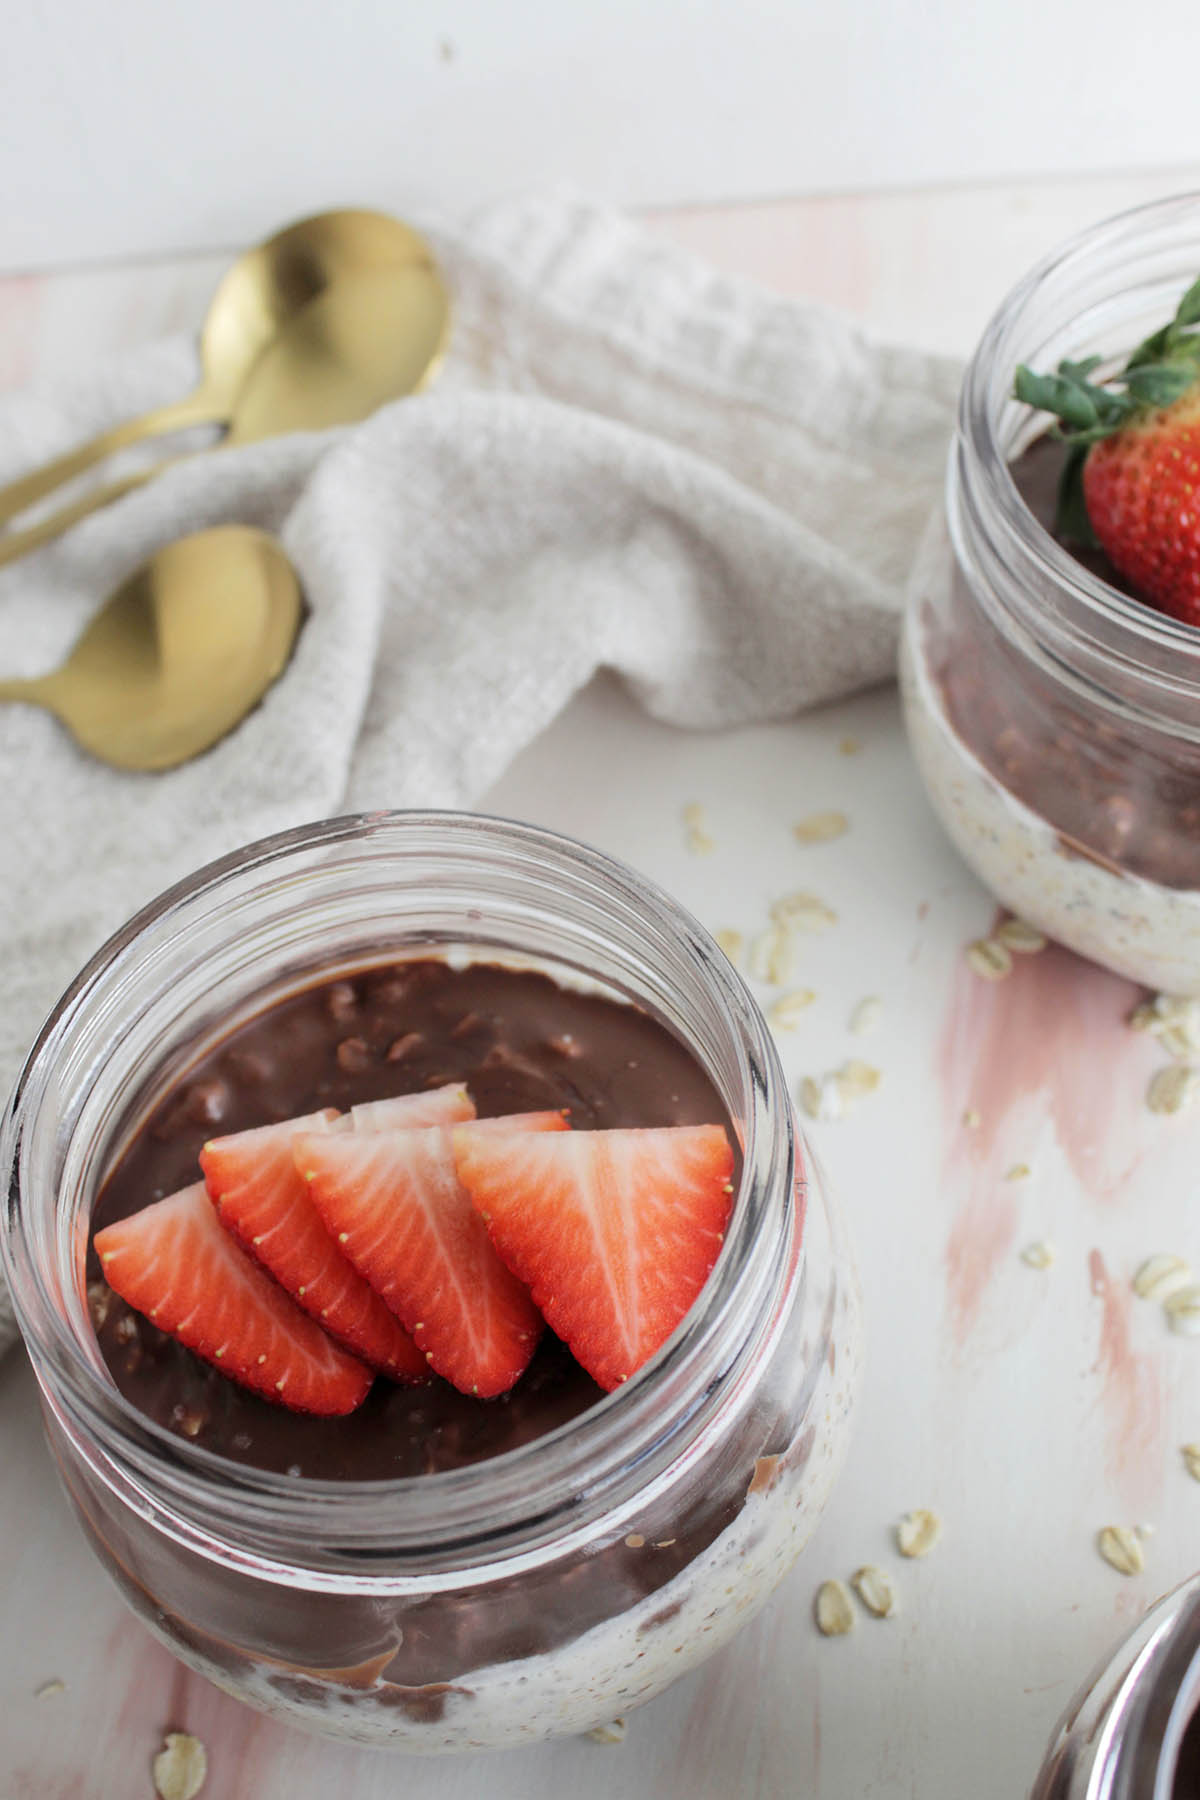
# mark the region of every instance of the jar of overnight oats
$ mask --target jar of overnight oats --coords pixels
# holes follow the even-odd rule
[[[1035,268],[1007,298],[991,322],[967,370],[949,465],[946,526],[932,532],[913,587],[900,663],[910,743],[933,805],[962,855],[1006,907],[1079,952],[1154,989],[1180,994],[1200,994],[1200,630],[1153,610],[1130,593],[1099,552],[1074,552],[1051,532],[1061,446],[1045,435],[1046,418],[1011,398],[1015,368],[1052,369],[1064,358],[1103,357],[1096,380],[1120,367],[1135,345],[1168,320],[1200,269],[1200,195],[1134,210],[1092,229]]]
[[[527,827],[470,815],[392,814],[322,823],[252,846],[166,893],[105,947],[52,1014],[19,1080],[0,1138],[7,1188],[3,1259],[41,1390],[47,1431],[68,1495],[97,1556],[151,1632],[218,1686],[277,1717],[337,1737],[416,1752],[511,1746],[599,1727],[649,1699],[728,1639],[774,1590],[814,1529],[846,1451],[861,1348],[857,1290],[839,1217],[797,1130],[776,1052],[755,1004],[708,935],[661,891],[593,850]],[[724,1124],[735,1155],[732,1208],[720,1253],[692,1308],[656,1356],[606,1395],[548,1339],[508,1396],[481,1402],[437,1382],[407,1389],[379,1378],[358,1413],[336,1419],[302,1417],[247,1394],[132,1313],[98,1279],[91,1228],[179,1187],[208,1136],[446,1081],[467,1081],[482,1116],[557,1104],[580,1126]]]

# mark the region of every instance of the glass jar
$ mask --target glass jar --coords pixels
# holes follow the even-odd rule
[[[1115,369],[1142,338],[1169,319],[1200,266],[1200,196],[1187,196],[1128,212],[1085,233],[1034,269],[1009,295],[989,325],[966,373],[948,475],[947,525],[931,534],[913,586],[902,651],[902,686],[911,745],[934,807],[960,852],[1006,907],[1083,954],[1153,988],[1180,994],[1200,994],[1200,631],[1154,611],[1110,586],[1058,544],[1019,495],[1009,464],[1045,430],[1046,419],[1010,397],[1016,366],[1050,369],[1063,357],[1104,356],[1102,371]]]
[[[1200,1576],[1192,1578],[1152,1606],[1110,1655],[1099,1664],[1063,1713],[1029,1800],[1195,1800],[1200,1791]]]
[[[8,1182],[4,1262],[42,1395],[48,1436],[73,1505],[97,1554],[148,1628],[215,1684],[278,1717],[347,1739],[429,1752],[512,1745],[593,1728],[645,1701],[724,1642],[769,1595],[809,1537],[845,1453],[860,1356],[857,1290],[839,1220],[798,1135],[774,1045],[755,1004],[710,938],[667,895],[593,850],[531,828],[480,817],[411,813],[335,820],[270,839],[208,868],[159,899],[101,950],[51,1016],[17,1085],[0,1141]],[[468,1468],[387,1482],[332,1482],[262,1472],[213,1455],[141,1416],[116,1390],[100,1358],[84,1294],[89,1215],[102,1182],[135,1125],[197,1056],[274,998],[365,965],[439,954],[532,966],[651,1011],[692,1051],[723,1099],[738,1136],[743,1168],[724,1247],[699,1300],[664,1348],[625,1385],[560,1430]]]

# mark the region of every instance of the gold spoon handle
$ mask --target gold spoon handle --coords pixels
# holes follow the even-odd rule
[[[83,518],[152,479],[166,464],[159,464],[91,491],[76,501],[23,530],[0,532],[0,568],[15,561],[46,543]]]
[[[79,475],[114,452],[142,440],[199,424],[227,422],[229,407],[216,400],[202,388],[184,400],[156,409],[104,432],[86,444],[46,464],[0,489],[0,523],[6,522],[49,494],[57,487]]]
[[[19,701],[26,701],[33,704],[44,704],[43,693],[43,680],[39,678],[10,678],[0,681],[0,702]]]

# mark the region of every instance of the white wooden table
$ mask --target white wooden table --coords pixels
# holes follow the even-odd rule
[[[837,909],[838,926],[813,940],[801,978],[819,997],[781,1047],[794,1080],[862,1053],[884,1070],[883,1085],[847,1118],[812,1130],[857,1237],[870,1332],[867,1376],[848,1465],[822,1527],[782,1592],[735,1644],[638,1716],[619,1748],[573,1741],[501,1757],[413,1763],[309,1740],[240,1707],[177,1665],[126,1612],[77,1536],[41,1442],[34,1383],[19,1353],[0,1365],[0,1795],[5,1800],[134,1800],[152,1793],[148,1765],[165,1729],[189,1729],[208,1745],[210,1800],[384,1800],[402,1792],[433,1800],[594,1800],[617,1793],[645,1800],[1005,1800],[1024,1794],[1056,1717],[1090,1664],[1150,1600],[1200,1565],[1200,1485],[1185,1473],[1178,1446],[1200,1437],[1200,1342],[1170,1335],[1157,1308],[1132,1296],[1128,1278],[1151,1251],[1200,1254],[1196,1201],[1200,1116],[1153,1117],[1143,1099],[1159,1055],[1125,1024],[1136,991],[1056,950],[1022,962],[1015,978],[992,986],[968,971],[962,947],[990,924],[994,909],[935,825],[904,747],[895,692],[885,690],[786,724],[722,735],[680,734],[646,720],[613,684],[599,682],[521,759],[488,796],[491,807],[588,838],[663,881],[709,925],[755,932],[772,897],[803,884]],[[1010,280],[1056,239],[1122,205],[1188,184],[1110,180],[661,215],[657,225],[730,267],[848,306],[897,336],[965,352]],[[65,371],[89,355],[199,318],[220,261],[0,281],[0,385]],[[815,1586],[871,1560],[892,1571],[900,1614],[824,1641],[810,1622]],[[1098,1558],[1094,1534],[1108,1522],[1147,1527],[1145,1575],[1123,1579]],[[891,1534],[900,1513],[924,1505],[944,1515],[945,1539],[925,1562],[901,1562]],[[796,818],[831,807],[847,813],[852,829],[837,842],[802,849],[789,830]],[[681,809],[703,805],[715,848],[705,856],[688,850]],[[848,1034],[850,1009],[871,992],[885,1005],[873,1039]],[[1051,1239],[1056,1261],[1042,1272],[1021,1261],[1023,1246]]]

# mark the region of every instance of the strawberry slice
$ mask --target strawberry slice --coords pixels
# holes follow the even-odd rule
[[[328,1111],[208,1141],[199,1154],[207,1188],[221,1222],[304,1310],[341,1343],[372,1366],[400,1382],[421,1382],[429,1377],[425,1360],[401,1325],[335,1245],[296,1170],[291,1149],[298,1133],[330,1133],[342,1123],[335,1111]]]
[[[453,1083],[437,1088],[355,1105],[335,1124],[334,1128],[369,1132],[430,1127],[470,1121],[475,1118],[476,1109],[465,1084]]]
[[[296,1166],[307,1180],[312,1201],[341,1250],[408,1329],[431,1367],[461,1391],[487,1399],[508,1390],[525,1370],[542,1331],[542,1321],[522,1284],[503,1266],[456,1175],[450,1127],[389,1133],[305,1135],[295,1141]],[[566,1132],[562,1113],[549,1112],[459,1125],[454,1130],[485,1137],[517,1122],[528,1133]]]
[[[338,1347],[237,1244],[220,1224],[201,1183],[197,1183],[97,1232],[94,1242],[106,1280],[129,1305],[241,1385],[295,1411],[324,1415],[345,1415],[360,1405],[372,1383],[371,1371]]]
[[[718,1255],[731,1208],[732,1152],[722,1127],[701,1126],[576,1132],[554,1139],[513,1132],[481,1134],[460,1126],[452,1131],[457,1170],[506,1265],[527,1287],[549,1325],[600,1385],[611,1391],[648,1360],[669,1337],[694,1302]]]

